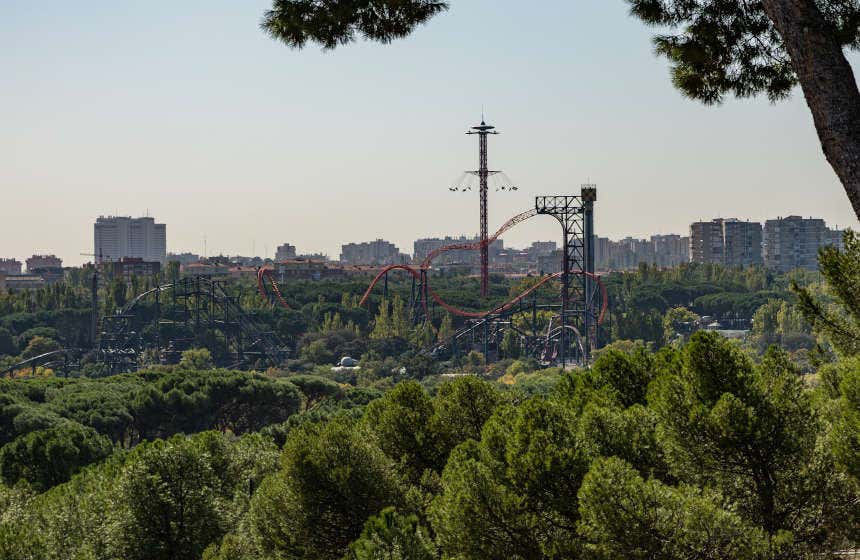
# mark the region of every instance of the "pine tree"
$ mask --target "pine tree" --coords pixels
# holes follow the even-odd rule
[[[379,339],[390,338],[392,335],[392,324],[391,317],[389,313],[389,304],[387,300],[383,300],[380,304],[378,313],[374,321],[374,326],[370,336],[373,339]]]
[[[451,337],[454,333],[452,319],[450,314],[446,314],[443,318],[439,328],[437,332],[437,340],[441,342],[446,340]]]

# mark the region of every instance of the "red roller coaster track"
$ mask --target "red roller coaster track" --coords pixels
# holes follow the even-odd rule
[[[290,309],[289,305],[284,298],[275,280],[271,269],[261,267],[257,272],[257,284],[259,293],[263,298],[268,300],[269,298],[265,288],[267,282],[270,286],[277,302],[285,309]]]
[[[406,265],[393,265],[383,268],[369,285],[359,303],[360,307],[364,305],[378,282],[390,272],[396,270],[403,270],[421,282],[423,271],[425,294],[422,294],[422,304],[426,316],[427,310],[427,293],[439,305],[447,311],[455,315],[468,318],[482,318],[488,315],[506,311],[549,281],[560,277],[562,273],[546,275],[538,282],[512,299],[495,308],[486,311],[472,312],[457,308],[444,301],[430,286],[426,273],[435,258],[444,253],[455,250],[479,250],[497,240],[503,233],[537,214],[537,210],[531,209],[513,217],[504,224],[488,240],[469,243],[446,245],[431,251],[417,268]],[[283,297],[269,268],[259,268],[257,276],[258,290],[263,298],[270,299],[265,288],[266,282],[270,285],[277,301],[282,307],[289,309],[289,306]],[[577,272],[574,274],[584,274],[596,281],[601,294],[601,306],[597,321],[598,325],[602,323],[608,306],[608,298],[606,289],[599,276],[586,272]]]

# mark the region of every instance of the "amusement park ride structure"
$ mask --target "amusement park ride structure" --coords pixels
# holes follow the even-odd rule
[[[595,275],[593,238],[596,189],[595,185],[583,185],[578,195],[536,196],[534,207],[511,218],[491,236],[487,236],[487,194],[489,177],[504,174],[487,169],[487,136],[495,133],[494,127],[483,122],[468,132],[479,136],[479,170],[467,174],[479,178],[481,237],[477,242],[447,245],[430,252],[418,266],[394,265],[382,269],[370,283],[360,302],[364,306],[380,280],[387,286],[389,272],[403,271],[411,275],[413,282],[411,305],[414,323],[433,322],[432,305],[464,319],[463,326],[450,337],[424,350],[433,357],[443,358],[474,350],[481,351],[489,362],[499,357],[505,335],[518,342],[521,352],[544,363],[563,365],[588,363],[592,350],[602,342],[600,328],[607,309],[607,293],[599,277]],[[288,353],[279,337],[243,311],[237,300],[227,293],[219,282],[206,277],[176,279],[140,295],[116,313],[103,318],[98,344],[99,359],[114,371],[128,371],[136,368],[145,349],[152,348],[164,359],[175,361],[179,352],[192,342],[182,338],[183,333],[198,333],[212,329],[220,331],[233,365],[264,363],[274,365],[284,362]],[[492,309],[477,311],[461,309],[445,301],[430,285],[433,260],[448,251],[480,250],[480,288],[482,297],[489,293],[488,247],[505,232],[519,224],[538,215],[553,216],[562,227],[562,271],[542,276],[517,296]],[[258,293],[274,305],[290,308],[270,268],[262,267],[257,272]],[[555,281],[560,283],[560,297],[552,303],[538,297],[538,289]],[[502,185],[501,190],[517,190],[514,186]]]
[[[534,208],[518,214],[503,224],[491,237],[479,242],[447,245],[430,252],[418,266],[393,265],[383,268],[372,280],[358,305],[365,306],[378,282],[387,282],[388,273],[402,270],[413,277],[413,285],[411,307],[415,324],[432,318],[430,307],[434,303],[445,311],[465,319],[465,325],[448,338],[425,350],[433,356],[440,357],[476,350],[480,351],[491,361],[498,356],[502,339],[511,330],[525,353],[545,363],[561,364],[584,363],[590,359],[591,350],[601,343],[600,328],[606,314],[608,301],[605,287],[594,271],[593,238],[594,204],[596,200],[596,186],[584,184],[579,195],[537,196]],[[487,247],[507,231],[521,223],[538,215],[554,216],[562,227],[562,271],[540,277],[533,285],[515,297],[494,308],[484,311],[463,310],[448,303],[431,287],[430,280],[433,260],[448,251],[479,250]],[[260,268],[257,279],[259,292],[272,303],[288,307],[269,268]],[[557,303],[537,303],[537,290],[556,279],[560,281],[560,297]],[[551,311],[552,319],[544,332],[539,332],[538,311]],[[519,322],[514,321],[515,316],[522,317]]]

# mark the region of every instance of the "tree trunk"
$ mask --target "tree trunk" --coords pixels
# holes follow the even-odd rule
[[[842,48],[813,0],[762,0],[765,10],[782,38],[813,116],[815,126],[826,158],[841,180],[856,215],[860,219],[860,94],[852,69],[845,56]]]

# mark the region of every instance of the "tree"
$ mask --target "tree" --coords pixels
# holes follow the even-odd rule
[[[828,541],[850,531],[844,520],[851,517],[856,493],[844,478],[835,474],[835,460],[830,449],[817,444],[822,425],[795,367],[784,352],[772,347],[758,366],[717,333],[699,331],[683,349],[680,369],[663,371],[649,393],[649,402],[659,418],[659,441],[665,452],[671,473],[685,483],[715,489],[747,523],[762,528],[770,538],[777,538],[782,532],[791,531],[797,552],[825,552]]]
[[[401,515],[393,508],[385,508],[377,515],[368,519],[364,526],[360,538],[350,544],[345,560],[434,560],[436,557],[432,540],[429,535],[427,529],[421,526],[416,515]]]
[[[404,37],[433,16],[447,9],[447,3],[431,0],[366,0],[352,1],[347,4],[298,0],[274,0],[272,9],[266,12],[261,27],[274,38],[294,48],[301,48],[309,41],[316,42],[328,49],[353,41],[357,35],[385,43]]]
[[[304,359],[318,365],[332,364],[335,360],[335,356],[329,349],[323,340],[315,340],[300,350],[300,356]]]
[[[387,456],[399,464],[400,470],[409,482],[418,483],[424,471],[429,469],[441,471],[447,456],[440,453],[438,437],[433,425],[434,403],[420,384],[416,381],[406,381],[399,384],[381,398],[374,401],[368,405],[363,422],[375,436],[379,446]]]
[[[437,340],[441,342],[447,341],[455,332],[453,326],[452,317],[450,313],[446,313],[443,318],[440,324],[437,334]]]
[[[63,424],[47,429],[34,431],[20,437],[0,448],[0,475],[7,485],[13,485],[22,479],[28,481],[36,491],[44,491],[67,480],[84,466],[108,457],[114,451],[110,440],[92,429],[73,422],[64,422]]]
[[[860,91],[843,49],[860,47],[860,5],[850,0],[627,0],[633,14],[647,24],[667,28],[674,32],[654,38],[657,53],[671,60],[673,84],[686,95],[708,104],[719,103],[728,93],[743,98],[765,93],[773,101],[786,97],[798,82],[805,95],[824,153],[843,185],[856,215],[860,218]],[[361,0],[350,2],[315,2],[308,0],[274,0],[272,9],[265,14],[262,26],[272,37],[294,48],[302,48],[309,40],[330,49],[361,37],[386,43],[407,35],[434,16],[447,9],[449,3],[429,0]]]
[[[737,2],[726,0],[629,0],[634,14],[648,24],[682,30],[671,35],[658,36],[655,40],[656,51],[671,60],[673,82],[684,94],[707,103],[719,103],[728,92],[742,98],[764,93],[773,101],[786,97],[795,84],[800,84],[811,112],[826,157],[842,182],[855,213],[860,217],[860,96],[852,69],[843,52],[844,47],[855,49],[860,45],[860,5],[853,1],[835,0],[761,0]]]
[[[637,404],[644,404],[646,392],[649,384],[654,377],[654,358],[642,345],[637,345],[632,352],[627,353],[611,348],[601,353],[595,361],[589,374],[596,387],[604,387],[611,391],[623,407],[627,407]]]
[[[194,348],[183,351],[180,358],[179,367],[183,369],[196,370],[206,370],[214,368],[213,363],[212,356],[209,350],[205,348]]]
[[[576,435],[576,419],[569,407],[557,401],[535,396],[518,407],[501,405],[483,428],[480,443],[469,439],[454,449],[442,474],[442,491],[432,504],[429,515],[444,557],[469,559],[490,558],[530,559],[535,558],[581,558],[581,543],[576,528],[579,517],[577,495],[580,483],[587,470],[590,458]]]
[[[719,507],[719,497],[690,487],[675,488],[667,486],[656,480],[643,480],[635,470],[618,458],[597,459],[583,481],[579,496],[582,519],[579,529],[588,541],[589,557],[610,560],[619,558],[677,560],[692,558],[719,560],[730,558],[762,558],[769,552],[765,536],[761,530],[748,524],[738,515]]]
[[[844,251],[834,247],[823,247],[819,253],[819,271],[826,281],[835,301],[831,304],[815,297],[809,288],[800,288],[796,283],[791,286],[798,296],[798,307],[813,330],[825,336],[838,352],[846,357],[860,354],[860,292],[856,288],[860,273],[860,237],[854,232],[849,230],[844,233]]]
[[[666,312],[663,319],[664,343],[668,345],[673,343],[679,338],[683,341],[685,338],[684,334],[690,331],[684,326],[694,322],[700,319],[698,315],[690,311],[684,307],[673,307]]]
[[[158,441],[138,447],[122,472],[117,496],[125,508],[119,518],[121,526],[119,533],[121,557],[131,560],[168,560],[178,558],[199,558],[206,547],[225,533],[227,526],[226,512],[221,506],[221,483],[214,468],[215,462],[210,445],[198,438],[191,439],[184,436],[176,436],[166,441]]]
[[[857,368],[857,359],[848,364],[853,367],[844,372],[844,376],[840,384],[841,399],[839,405],[839,416],[836,422],[834,433],[835,450],[838,458],[844,469],[858,481],[860,481],[860,372]]]
[[[27,359],[60,349],[62,347],[55,340],[39,336],[34,336],[27,345],[21,355],[21,359]]]
[[[323,560],[340,560],[346,552],[348,545],[360,535],[366,520],[386,507],[399,504],[400,500],[393,474],[394,464],[374,443],[374,438],[364,429],[343,416],[323,424],[305,424],[291,432],[284,447],[281,470],[265,480],[253,498],[250,511],[250,522],[263,553],[256,557],[295,558],[317,558]]]
[[[116,278],[111,283],[109,288],[110,292],[110,300],[113,304],[114,308],[120,309],[127,303],[127,286],[121,278]]]
[[[288,378],[289,382],[298,387],[304,396],[303,410],[307,411],[314,408],[329,398],[337,398],[343,396],[343,391],[341,387],[333,381],[319,376],[311,375],[296,375]]]
[[[0,327],[0,355],[8,355],[13,356],[18,353],[18,347],[10,331],[4,327]]]
[[[771,345],[779,342],[779,324],[778,317],[781,307],[782,301],[776,299],[772,299],[757,309],[752,318],[751,335],[751,339],[761,352]]]
[[[468,439],[479,440],[484,425],[502,401],[502,396],[494,386],[473,376],[464,376],[441,385],[433,403],[434,409],[433,425],[444,448],[443,454],[446,459],[452,449]]]

